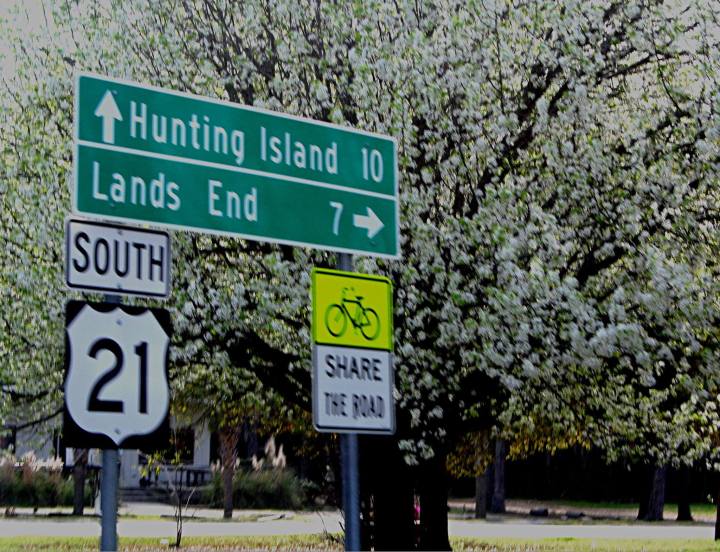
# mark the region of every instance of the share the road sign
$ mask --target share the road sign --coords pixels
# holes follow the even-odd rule
[[[83,215],[125,221],[140,221],[174,228],[237,236],[249,239],[312,247],[350,253],[395,258],[399,257],[397,145],[392,138],[312,120],[83,73],[76,78],[74,211]]]
[[[320,344],[388,350],[392,349],[393,326],[392,321],[392,286],[390,280],[384,277],[357,273],[315,268],[312,272],[312,323],[313,341]]]
[[[392,354],[388,351],[319,345],[313,347],[313,419],[316,429],[322,432],[378,433],[392,434],[395,430],[393,387]]]
[[[316,429],[327,432],[378,433],[393,434],[395,429],[394,414],[392,356],[393,336],[392,313],[392,287],[389,279],[379,276],[316,268],[312,273],[313,393],[313,418]]]

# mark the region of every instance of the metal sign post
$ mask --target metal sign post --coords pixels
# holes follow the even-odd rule
[[[345,433],[340,435],[341,459],[341,470],[343,509],[345,516],[345,550],[350,551],[360,551],[360,522],[359,501],[358,438],[356,433]],[[338,269],[346,271],[353,271],[352,255],[340,253],[338,257]]]
[[[123,305],[117,295],[106,295],[104,304],[70,300],[66,307],[66,339],[63,423],[63,434],[68,446],[102,449],[101,507],[102,511],[100,549],[104,551],[117,551],[118,448],[156,449],[168,443],[170,395],[167,374],[168,351],[171,334],[170,317],[168,311]]]
[[[106,448],[102,450],[101,504],[101,529],[100,552],[117,552],[117,499],[119,474],[118,457],[118,450]],[[108,294],[105,297],[105,302],[113,304],[121,304],[121,296]]]
[[[318,431],[340,433],[342,497],[345,520],[345,550],[360,550],[359,450],[358,433],[381,434],[393,434],[395,430],[392,361],[393,336],[392,313],[392,282],[386,277],[352,272],[352,256],[341,252],[338,256],[338,270],[314,268],[311,277],[312,284],[313,398],[313,424]]]
[[[340,434],[342,491],[343,509],[345,516],[345,551],[360,551],[360,522],[359,501],[358,436],[354,433]]]
[[[100,552],[113,552],[117,551],[117,503],[118,481],[118,449],[102,449],[102,456],[101,501],[101,529]]]

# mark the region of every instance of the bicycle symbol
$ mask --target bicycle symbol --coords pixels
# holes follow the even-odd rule
[[[344,334],[348,326],[348,320],[350,321],[355,331],[359,330],[365,339],[369,341],[375,340],[378,336],[380,332],[380,328],[379,317],[375,310],[362,304],[362,296],[355,295],[353,287],[343,287],[341,295],[341,301],[339,304],[335,303],[329,305],[325,314],[325,324],[327,329],[333,337],[338,337]],[[355,305],[354,314],[350,314],[349,305]],[[347,296],[351,291],[355,298]]]

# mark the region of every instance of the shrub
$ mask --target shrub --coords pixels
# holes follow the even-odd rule
[[[306,505],[307,499],[304,482],[288,469],[278,469],[252,470],[238,469],[235,474],[233,482],[233,506],[239,508],[265,508],[298,509]],[[212,507],[221,507],[223,503],[223,488],[222,475],[219,471],[214,474],[206,494],[206,500]]]
[[[72,505],[73,501],[74,488],[72,479],[68,477],[63,477],[58,464],[45,462],[38,462],[31,458],[24,458],[17,462],[10,458],[4,458],[0,465],[0,506],[7,506],[52,507]],[[85,489],[85,504],[92,504],[92,489],[88,483]]]

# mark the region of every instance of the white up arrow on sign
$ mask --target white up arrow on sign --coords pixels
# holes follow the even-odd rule
[[[367,215],[355,214],[353,216],[353,225],[358,228],[363,228],[367,229],[367,237],[371,239],[384,227],[383,223],[374,212],[373,210],[368,207],[367,210]]]
[[[107,90],[103,97],[96,108],[94,115],[103,118],[103,125],[102,140],[106,143],[114,143],[114,126],[115,120],[122,121],[122,116],[110,90]]]

